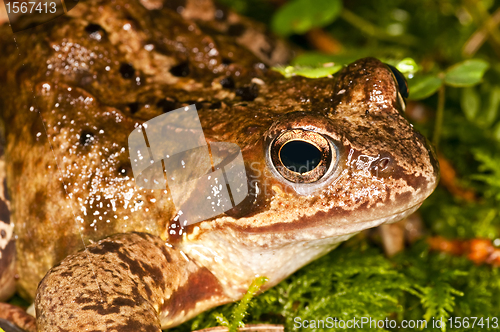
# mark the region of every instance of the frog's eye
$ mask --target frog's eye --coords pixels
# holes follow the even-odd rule
[[[322,178],[327,172],[330,167],[332,160],[336,160],[336,152],[325,137],[317,133],[300,129],[295,129],[283,132],[272,143],[270,149],[271,158],[273,165],[280,175],[291,182],[298,183],[310,183],[315,182]]]
[[[409,94],[409,92],[407,82],[403,74],[397,69],[393,66],[388,64],[386,64],[392,72],[396,82],[397,82],[399,91],[403,98],[408,98]]]

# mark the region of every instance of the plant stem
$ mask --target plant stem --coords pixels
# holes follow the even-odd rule
[[[268,278],[264,277],[258,277],[254,279],[247,292],[238,304],[233,314],[233,318],[229,326],[229,332],[237,332],[239,327],[243,324],[243,319],[247,313],[247,309],[251,300],[268,280]]]
[[[365,34],[376,39],[390,41],[409,46],[414,45],[418,45],[419,41],[416,37],[407,34],[399,36],[394,36],[389,34],[383,29],[375,25],[363,18],[357,15],[353,12],[345,8],[343,8],[340,15],[341,18]]]
[[[444,114],[445,98],[445,85],[443,85],[439,88],[438,93],[438,100],[436,116],[434,131],[433,136],[433,144],[437,152],[438,149],[441,132]]]

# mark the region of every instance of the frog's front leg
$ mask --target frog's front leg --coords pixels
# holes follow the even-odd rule
[[[128,233],[115,235],[89,246],[84,250],[68,257],[58,265],[51,269],[39,285],[35,302],[38,331],[150,331],[156,331],[177,325],[207,309],[233,300],[226,296],[220,283],[206,268],[200,268],[180,251],[168,246],[158,237],[143,233]]]

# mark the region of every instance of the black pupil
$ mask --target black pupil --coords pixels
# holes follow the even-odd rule
[[[298,173],[303,174],[312,170],[317,167],[321,160],[321,151],[315,146],[309,143],[302,141],[291,141],[283,146],[280,152],[280,157],[283,164],[286,167],[290,170]]]
[[[405,78],[403,74],[397,69],[393,66],[389,65],[388,66],[391,70],[395,78],[399,88],[399,91],[404,98],[408,98],[409,94],[407,83]]]

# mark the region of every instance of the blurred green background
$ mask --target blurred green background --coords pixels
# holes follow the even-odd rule
[[[281,69],[285,74],[308,73],[309,68],[323,68],[323,63],[345,64],[363,56],[375,56],[397,67],[407,76],[410,92],[406,114],[418,129],[433,142],[438,152],[442,168],[442,180],[436,191],[422,206],[419,217],[423,224],[422,236],[391,258],[384,255],[378,235],[364,233],[352,239],[328,255],[308,266],[267,292],[253,299],[215,309],[196,318],[176,330],[182,331],[220,325],[237,326],[243,317],[243,322],[284,324],[287,330],[295,330],[293,318],[299,316],[303,319],[371,317],[375,319],[429,319],[441,317],[448,322],[449,317],[478,317],[474,328],[470,318],[468,327],[447,326],[441,329],[423,329],[457,331],[499,330],[492,317],[500,318],[500,277],[491,253],[500,252],[500,69],[500,2],[491,0],[344,0],[292,0],[226,0],[219,1],[240,13],[266,23],[271,31],[289,40],[299,51],[291,67]],[[465,249],[480,240],[485,257],[473,260]],[[462,248],[457,256],[429,248],[430,240],[455,249]]]

